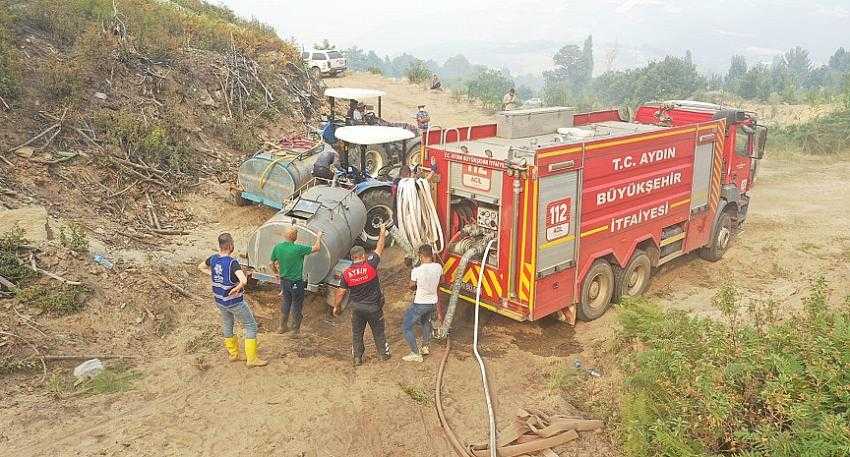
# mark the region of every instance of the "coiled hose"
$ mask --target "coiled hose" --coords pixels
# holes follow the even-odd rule
[[[396,212],[399,230],[398,236],[402,240],[401,245],[415,249],[424,244],[432,245],[436,254],[445,248],[445,241],[436,208],[430,192],[430,186],[427,180],[423,178],[404,178],[398,181],[396,200]]]

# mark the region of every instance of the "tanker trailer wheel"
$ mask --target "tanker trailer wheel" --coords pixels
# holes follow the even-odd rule
[[[615,267],[615,287],[612,301],[617,302],[623,297],[632,297],[641,295],[648,289],[651,282],[652,268],[651,260],[648,254],[642,250],[636,250],[624,268]]]
[[[393,196],[390,189],[385,187],[379,187],[366,190],[360,197],[366,208],[366,223],[361,237],[368,248],[372,249],[376,247],[380,232],[380,227],[388,222],[392,223],[394,219],[394,211]]]
[[[242,195],[241,191],[236,189],[232,189],[226,198],[226,201],[238,207],[242,207],[249,206],[254,203],[249,200],[245,199]]]
[[[581,290],[580,302],[577,306],[577,312],[578,318],[584,321],[590,321],[601,317],[610,306],[613,297],[615,285],[615,277],[613,269],[609,262],[603,259],[597,259],[592,265],[585,278],[582,285]]]
[[[720,216],[714,229],[712,236],[711,244],[699,250],[699,255],[704,259],[713,262],[720,260],[728,249],[731,243],[732,238],[734,231],[731,214],[725,210]]]

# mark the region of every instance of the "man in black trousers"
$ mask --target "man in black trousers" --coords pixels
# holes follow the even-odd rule
[[[390,358],[390,353],[385,334],[385,325],[383,313],[384,299],[380,286],[377,269],[385,245],[386,227],[382,227],[375,251],[368,254],[361,246],[354,246],[350,251],[352,265],[343,271],[341,283],[342,287],[337,290],[334,303],[334,315],[338,315],[340,311],[340,305],[347,290],[350,295],[349,304],[352,310],[352,342],[353,362],[355,366],[361,365],[365,349],[363,340],[366,324],[370,327],[381,360],[386,360]]]

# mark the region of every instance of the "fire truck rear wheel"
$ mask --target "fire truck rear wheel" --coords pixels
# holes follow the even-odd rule
[[[615,286],[614,295],[612,301],[618,302],[623,297],[632,297],[641,295],[647,290],[651,282],[652,268],[651,260],[648,254],[642,250],[636,250],[629,261],[624,268],[615,268]]]
[[[609,262],[603,259],[598,259],[592,265],[586,276],[582,285],[581,292],[580,301],[577,307],[577,312],[578,318],[584,321],[590,321],[601,317],[610,306],[614,294],[615,284],[615,277],[613,269]]]
[[[720,216],[718,220],[712,236],[712,241],[710,245],[700,249],[699,254],[703,259],[713,262],[719,261],[723,256],[730,246],[734,228],[730,212],[724,211]]]

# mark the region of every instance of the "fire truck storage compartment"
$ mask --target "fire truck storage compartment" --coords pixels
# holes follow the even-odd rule
[[[567,173],[555,174],[540,178],[538,216],[537,277],[541,278],[548,275],[575,266],[575,260],[576,218],[579,171],[572,171]]]
[[[693,180],[690,208],[692,213],[708,209],[709,195],[709,189],[712,170],[712,163],[715,144],[714,141],[714,134],[708,134],[700,137],[694,153]]]
[[[573,117],[575,109],[570,107],[551,107],[547,108],[524,109],[500,112],[496,113],[497,135],[502,138],[511,139],[524,138],[555,133],[558,128],[573,127]]]

